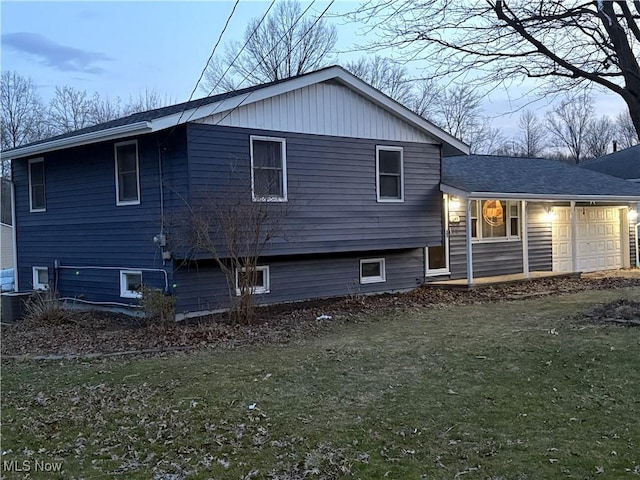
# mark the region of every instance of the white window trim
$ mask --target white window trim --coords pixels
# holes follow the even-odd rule
[[[404,177],[404,162],[403,147],[394,146],[376,145],[376,186],[377,202],[382,203],[403,203],[404,201],[405,178]],[[381,150],[386,151],[400,151],[400,198],[388,198],[380,196],[380,176],[379,153]]]
[[[46,270],[48,275],[48,269],[47,267],[39,266],[33,266],[32,269],[32,277],[33,283],[32,283],[34,291],[35,290],[48,290],[49,288],[49,284],[44,284],[39,282],[38,273],[38,272],[42,270]]]
[[[470,201],[476,201],[476,208],[475,217],[477,221],[477,225],[476,229],[478,236],[476,237],[472,237],[472,243],[491,243],[512,242],[521,240],[520,230],[522,227],[521,223],[522,221],[522,214],[520,206],[520,202],[507,200],[503,200],[498,198],[485,198],[481,199],[474,199]],[[481,225],[480,222],[482,221],[480,207],[482,201],[486,201],[488,200],[497,200],[505,203],[507,214],[505,220],[510,232],[510,224],[512,216],[511,217],[510,207],[512,204],[516,204],[518,209],[519,230],[517,235],[509,235],[502,237],[488,237],[486,238],[482,237]]]
[[[31,165],[35,163],[42,163],[44,168],[44,160],[43,156],[38,158],[28,160],[28,169],[29,191],[29,200],[30,212],[46,212],[46,177],[44,177],[45,195],[45,206],[42,208],[33,208],[33,197],[32,184]]]
[[[132,291],[127,289],[127,282],[126,275],[140,275],[142,280],[142,270],[120,270],[120,297],[127,298],[138,299],[142,297],[142,292],[138,292]]]
[[[359,277],[360,275],[360,284],[366,284],[379,283],[386,282],[386,271],[385,258],[370,258],[368,259],[361,259],[360,262]],[[368,263],[379,263],[381,275],[374,277],[362,277],[362,269],[363,265]]]
[[[257,202],[288,202],[287,174],[286,139],[279,137],[260,136],[250,135],[250,157],[251,183],[252,201]],[[255,196],[254,179],[254,166],[253,143],[254,140],[265,141],[278,142],[281,144],[282,166],[283,196]]]
[[[131,140],[129,141],[119,142],[114,144],[115,179],[116,187],[116,206],[138,205],[141,203],[140,172],[138,142],[137,140]],[[136,171],[137,193],[137,200],[120,201],[119,189],[120,191],[119,182],[118,159],[118,147],[129,145],[135,144],[136,148]]]
[[[444,232],[443,243],[445,259],[445,267],[438,269],[429,269],[428,245],[424,250],[425,259],[425,277],[431,276],[448,275],[450,274],[449,256],[450,250],[449,225],[449,204],[450,198],[448,194],[443,194],[442,198],[443,204],[443,222]]]
[[[270,293],[270,269],[268,265],[263,265],[261,266],[256,266],[255,271],[258,272],[264,272],[263,276],[264,280],[264,285],[259,287],[253,287],[251,293],[255,295],[260,294],[266,294]],[[245,272],[247,268],[242,268],[236,271],[235,276],[235,283],[236,295],[239,296],[241,295],[241,290],[238,284],[238,272]]]

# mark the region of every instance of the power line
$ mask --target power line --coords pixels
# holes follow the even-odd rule
[[[230,13],[228,16],[223,28],[219,35],[217,40],[205,65],[201,72],[199,77],[184,107],[176,124],[176,126],[179,124],[187,108],[187,104],[191,101],[197,89],[199,84],[202,79],[215,52],[221,41],[223,36],[227,29],[233,15],[238,5],[240,0],[236,0]]]
[[[329,4],[322,12],[294,45],[291,49],[293,52],[295,49],[316,25],[331,7],[336,0],[332,0]],[[219,123],[223,121],[232,113],[246,102],[253,92],[254,91],[248,93],[246,97],[240,101],[240,103],[230,110],[218,121],[213,125],[219,125]],[[314,0],[301,15],[287,32],[279,40],[281,40],[292,31],[295,26],[302,18],[315,2]],[[252,72],[248,73],[240,83],[244,82],[256,69],[255,68]],[[278,45],[277,44],[266,54],[268,55],[272,53]],[[278,67],[286,58],[277,64]]]

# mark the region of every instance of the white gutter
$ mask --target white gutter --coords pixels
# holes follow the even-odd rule
[[[440,191],[464,198],[473,199],[492,199],[496,198],[508,200],[528,200],[551,201],[580,201],[587,202],[591,201],[598,202],[640,202],[640,195],[632,196],[608,195],[578,195],[556,194],[507,193],[501,192],[469,192],[443,184],[441,184]]]
[[[58,139],[37,144],[14,149],[8,152],[4,152],[0,153],[1,160],[15,159],[30,156],[37,155],[54,150],[73,147],[105,141],[116,138],[120,138],[153,132],[152,123],[143,121],[111,128]]]

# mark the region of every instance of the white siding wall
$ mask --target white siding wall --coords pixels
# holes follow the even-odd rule
[[[324,135],[399,141],[431,143],[435,144],[439,142],[360,95],[345,87],[335,83],[327,82],[313,85],[253,103],[248,96],[247,104],[229,112],[220,112],[199,121],[208,124]]]
[[[4,269],[7,268],[14,268],[12,229],[10,225],[0,224],[0,268]]]

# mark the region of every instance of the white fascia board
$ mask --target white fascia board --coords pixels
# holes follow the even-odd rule
[[[0,155],[3,160],[9,160],[38,155],[54,150],[75,147],[109,140],[118,138],[123,138],[152,132],[152,127],[150,122],[143,121],[97,131],[40,143],[35,145],[18,148],[9,152],[5,152]]]
[[[577,195],[555,194],[540,194],[518,193],[490,192],[468,192],[452,186],[441,184],[441,192],[448,193],[462,198],[475,199],[493,199],[516,200],[545,201],[551,202],[564,201],[589,202],[640,202],[640,196],[604,195]]]

